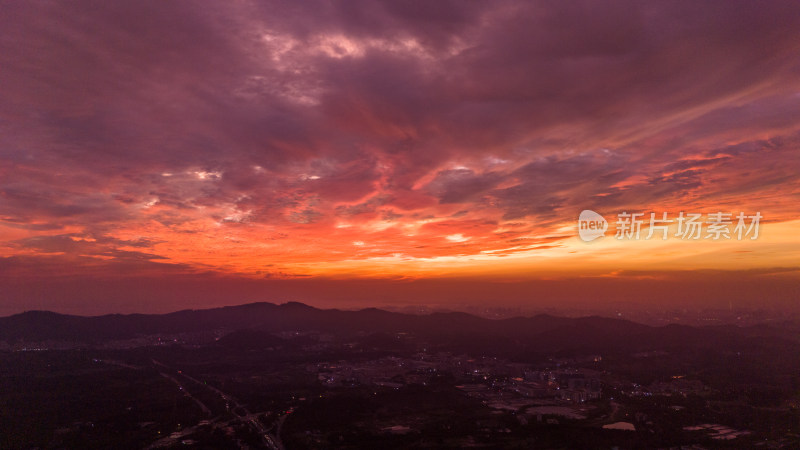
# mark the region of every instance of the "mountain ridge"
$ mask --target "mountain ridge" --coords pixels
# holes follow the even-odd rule
[[[164,314],[109,314],[98,316],[78,316],[45,311],[31,311],[0,318],[0,340],[10,343],[19,342],[57,340],[94,344],[108,341],[129,339],[148,335],[205,332],[222,329],[231,332],[239,330],[255,330],[268,333],[303,330],[343,334],[364,333],[410,333],[443,342],[464,342],[474,346],[483,342],[516,342],[535,349],[583,348],[588,351],[605,347],[624,348],[633,350],[645,348],[715,346],[750,348],[757,345],[755,339],[776,339],[787,341],[775,328],[701,327],[673,324],[657,327],[637,323],[624,319],[593,316],[569,318],[543,314],[527,317],[492,319],[461,312],[435,312],[425,315],[408,314],[373,308],[357,310],[322,309],[298,302],[282,303],[253,302],[245,304],[204,309],[187,309]]]

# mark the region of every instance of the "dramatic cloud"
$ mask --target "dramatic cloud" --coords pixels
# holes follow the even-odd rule
[[[155,273],[283,278],[308,277],[432,277],[477,272],[528,279],[541,268],[550,277],[583,274],[586,259],[600,259],[598,274],[656,267],[674,248],[660,249],[628,266],[603,246],[576,247],[574,223],[583,208],[611,215],[624,211],[760,212],[777,230],[745,250],[756,252],[730,271],[791,265],[773,248],[799,249],[800,240],[779,226],[798,219],[800,196],[800,5],[796,2],[456,2],[438,1],[182,2],[33,1],[3,3],[0,30],[0,277],[71,276],[149,276]],[[672,269],[714,268],[710,255],[695,266],[690,261]],[[724,258],[741,247],[708,248],[708,254]]]

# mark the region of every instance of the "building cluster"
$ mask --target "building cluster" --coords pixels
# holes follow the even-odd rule
[[[307,366],[307,371],[317,374],[318,381],[330,388],[366,386],[378,386],[398,389],[407,385],[426,385],[436,378],[448,378],[467,395],[481,399],[488,405],[500,409],[515,409],[536,399],[551,403],[579,404],[600,398],[603,384],[599,372],[588,369],[567,367],[560,362],[552,369],[536,368],[529,364],[516,363],[493,357],[476,358],[465,355],[455,355],[445,352],[430,354],[422,352],[409,357],[389,356],[377,359],[358,362],[347,361],[323,362]]]

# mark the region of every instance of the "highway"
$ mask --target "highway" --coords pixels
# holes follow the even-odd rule
[[[279,437],[283,423],[286,418],[286,414],[282,414],[278,420],[278,424],[273,435],[257,419],[259,413],[253,414],[241,403],[234,397],[181,371],[178,371],[154,359],[151,361],[157,366],[168,369],[179,376],[191,381],[202,387],[210,390],[218,395],[227,403],[233,407],[228,408],[237,418],[242,423],[246,424],[254,429],[261,438],[263,443],[272,450],[286,450]]]

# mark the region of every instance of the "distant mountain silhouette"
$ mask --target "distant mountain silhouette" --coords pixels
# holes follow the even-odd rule
[[[427,315],[414,315],[390,312],[373,308],[354,311],[345,311],[334,309],[322,310],[301,303],[293,302],[278,305],[264,302],[200,310],[186,310],[160,315],[132,314],[128,315],[115,314],[90,317],[66,315],[44,311],[31,311],[0,319],[0,340],[34,340],[59,339],[91,342],[96,340],[121,339],[150,334],[207,331],[222,328],[233,330],[255,328],[271,331],[314,330],[330,332],[351,332],[386,333],[407,332],[428,335],[451,335],[463,332],[520,335],[544,332],[567,326],[581,327],[594,323],[619,330],[640,331],[650,327],[623,320],[596,317],[572,319],[541,315],[533,317],[498,320],[487,319],[460,312],[434,313]]]
[[[388,346],[394,333],[404,332],[458,349],[477,351],[509,348],[532,352],[546,351],[551,352],[581,350],[588,352],[612,349],[623,351],[678,348],[741,349],[756,351],[766,345],[794,352],[799,345],[785,331],[763,326],[746,328],[732,327],[693,327],[681,325],[654,327],[619,319],[598,317],[566,318],[543,315],[496,320],[483,318],[461,312],[433,313],[425,316],[390,312],[372,308],[355,311],[325,310],[294,302],[279,305],[263,302],[201,310],[186,310],[162,315],[116,314],[92,317],[73,316],[41,311],[31,311],[0,319],[0,339],[10,343],[21,341],[63,340],[89,344],[147,335],[210,331],[224,329],[229,331],[250,330],[242,333],[230,335],[221,343],[233,345],[256,342],[263,346],[281,345],[283,341],[271,334],[283,331],[314,331],[345,334],[362,333],[362,343],[371,346]]]

